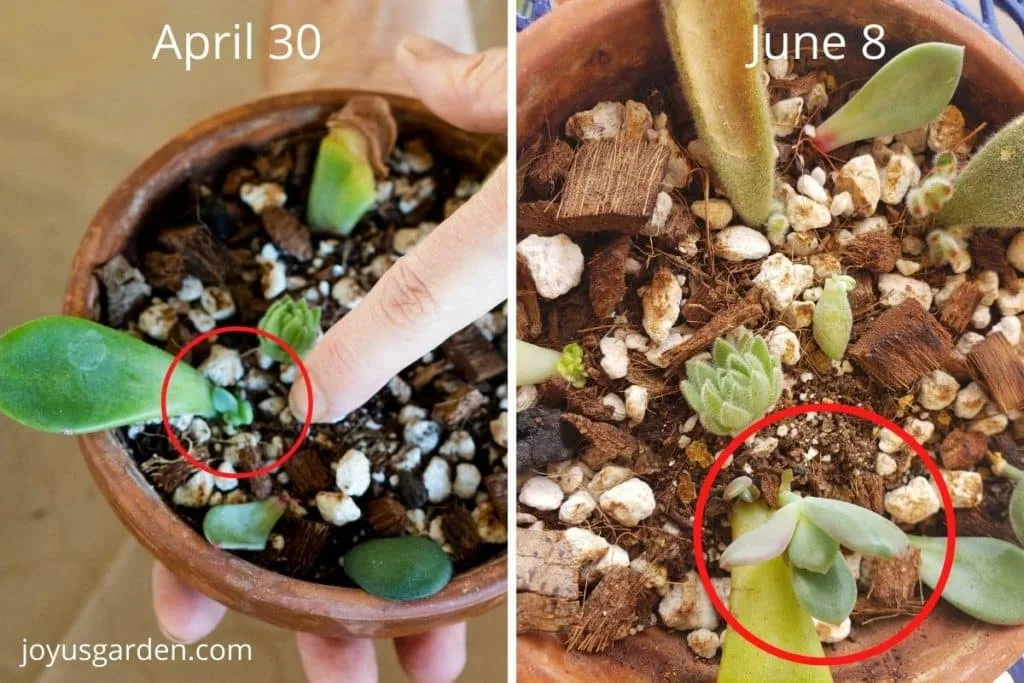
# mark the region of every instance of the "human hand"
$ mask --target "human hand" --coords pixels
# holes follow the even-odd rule
[[[388,271],[357,308],[332,327],[305,361],[313,381],[315,421],[337,421],[371,397],[393,375],[506,298],[507,229],[506,166],[504,161],[471,199]],[[440,117],[460,127],[479,132],[504,132],[506,121],[506,51],[493,49],[477,55],[463,55],[425,38],[407,38],[396,50],[396,62],[420,99]],[[161,631],[176,642],[194,642],[207,636],[223,618],[226,608],[183,583],[161,564],[153,566],[153,604]],[[331,639],[299,633],[296,640],[309,683],[377,681],[378,675],[373,640],[354,638]],[[465,666],[466,625],[461,623],[394,640],[400,665],[413,681],[427,683],[455,680]],[[300,420],[305,414],[305,391],[300,380],[291,393],[291,409]]]

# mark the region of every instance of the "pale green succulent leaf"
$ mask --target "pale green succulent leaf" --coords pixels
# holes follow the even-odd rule
[[[794,591],[803,607],[814,617],[821,621],[834,625],[839,625],[848,617],[851,612],[857,597],[857,589],[856,582],[847,564],[840,554],[836,552],[827,573],[820,573],[794,567],[792,579]]]
[[[909,547],[907,536],[891,521],[871,511],[856,505],[842,501],[815,497],[807,497],[802,500],[803,514],[822,530],[843,546],[866,555],[889,559],[902,556]]]
[[[771,354],[764,339],[760,336],[756,336],[751,343],[750,352],[758,361],[766,374],[770,374],[773,364],[778,362],[778,359]]]
[[[819,657],[824,654],[810,616],[801,605],[793,590],[790,568],[781,556],[758,564],[734,567],[731,572],[730,612],[752,633],[769,643],[790,652]],[[716,683],[749,683],[753,681],[785,681],[789,683],[829,683],[833,680],[828,667],[797,664],[771,655],[733,633],[723,643],[722,658]],[[738,538],[755,530],[766,522],[771,513],[764,505],[742,503],[732,506],[731,519],[733,537]]]
[[[761,372],[752,373],[750,380],[750,405],[753,406],[753,411],[759,415],[763,414],[763,406],[769,406],[774,402],[773,399],[771,385],[768,376]]]
[[[793,537],[787,549],[787,556],[794,567],[821,574],[829,571],[839,551],[838,543],[831,537],[807,519],[802,517],[799,521]]]
[[[751,413],[730,402],[722,404],[722,408],[718,415],[719,421],[733,432],[739,432],[753,420]]]
[[[174,358],[167,352],[127,334],[84,319],[66,316],[52,316],[34,320],[11,329],[0,337],[0,412],[23,425],[42,431],[69,434],[88,433],[160,418],[161,384]],[[172,376],[168,391],[167,411],[170,416],[189,415],[211,416],[215,413],[211,397],[213,386],[196,369],[179,362]]]
[[[838,361],[843,358],[851,336],[853,321],[853,315],[848,296],[847,282],[836,278],[848,276],[833,276],[826,280],[822,293],[815,307],[812,320],[813,326],[813,335],[820,349],[832,360]]]
[[[1021,544],[1024,545],[1024,485],[1018,483],[1011,495],[1008,508],[1009,517],[1013,531]]]
[[[991,138],[970,160],[954,181],[955,190],[936,217],[936,224],[943,226],[968,225],[990,227],[1024,227],[1024,164],[1024,115],[1009,123]]]
[[[901,133],[923,126],[937,117],[951,100],[961,77],[964,54],[964,47],[945,43],[929,42],[910,47],[889,61],[839,110],[817,129],[814,143],[821,150],[827,152],[852,142]]]
[[[557,373],[557,367],[562,355],[557,351],[538,346],[518,339],[516,345],[516,385],[521,386],[542,383]]]
[[[727,367],[730,358],[738,353],[738,349],[730,342],[723,338],[718,338],[714,341],[712,353],[714,365],[718,367]]]
[[[953,565],[942,598],[963,612],[986,623],[1001,625],[1024,625],[1024,600],[1020,599],[1021,580],[1024,575],[1024,549],[999,539],[980,537],[957,537]],[[919,575],[923,583],[934,589],[941,574],[946,546],[946,538],[910,536],[910,540],[920,551]]]
[[[693,381],[685,380],[681,384],[681,389],[685,399],[693,410],[699,414],[704,413],[706,409],[701,399],[701,392]]]
[[[719,560],[719,566],[727,568],[761,563],[783,554],[794,534],[800,514],[800,503],[795,503],[774,511],[766,521],[755,529],[735,537],[733,541],[722,554]]]
[[[753,369],[747,364],[743,355],[738,354],[731,356],[728,360],[728,368],[741,374],[745,377],[749,378]]]
[[[724,403],[724,399],[713,384],[709,382],[704,385],[701,390],[701,402],[709,413],[716,416],[721,414],[722,408]]]
[[[271,531],[284,512],[287,506],[281,499],[274,498],[264,501],[218,505],[209,509],[204,518],[203,529],[206,539],[215,546],[227,550],[240,550],[259,551],[264,550]]]
[[[358,131],[347,129],[337,129],[332,131],[321,140],[314,168],[307,205],[307,219],[310,225],[316,229],[347,235],[376,201],[376,181],[372,167],[367,155],[365,140]]]

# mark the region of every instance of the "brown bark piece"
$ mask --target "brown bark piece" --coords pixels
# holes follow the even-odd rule
[[[423,365],[418,365],[413,371],[413,373],[409,380],[409,384],[415,392],[421,391],[435,379],[446,371],[450,365],[448,359],[442,359]]]
[[[313,568],[326,547],[331,535],[331,525],[319,521],[296,518],[289,518],[281,525],[281,532],[285,539],[284,548],[280,551],[289,569],[297,576],[307,575]]]
[[[537,386],[538,392],[538,405],[555,408],[566,406],[569,388],[568,381],[559,375],[556,375],[549,378]]]
[[[568,412],[579,414],[589,419],[593,420],[609,422],[613,420],[614,411],[611,407],[601,402],[603,392],[601,388],[592,386],[581,389],[568,391],[566,397],[566,408]]]
[[[960,508],[955,510],[957,535],[965,537],[987,537],[1000,539],[1013,544],[1017,544],[1018,540],[1008,520],[997,521],[987,516],[981,508]]]
[[[1015,270],[1006,258],[1006,247],[1002,239],[989,232],[976,232],[970,239],[969,247],[975,267],[980,270],[994,270],[999,276],[1000,282],[1002,287],[1014,293],[1018,292],[1018,278]]]
[[[883,478],[879,475],[874,473],[864,473],[851,481],[852,498],[850,502],[879,514],[884,514],[884,501],[885,487]]]
[[[873,231],[858,236],[845,248],[842,254],[842,260],[848,265],[855,268],[863,268],[878,273],[887,273],[893,271],[902,251],[899,239],[881,232]]]
[[[305,497],[313,495],[318,492],[331,489],[335,483],[335,477],[330,468],[325,465],[320,455],[313,450],[305,449],[299,451],[285,463],[284,468],[290,482],[293,493],[299,497]]]
[[[903,557],[891,559],[873,558],[864,558],[869,563],[871,580],[868,592],[868,596],[872,601],[888,607],[897,607],[911,599],[918,584],[918,578],[919,550],[911,547]]]
[[[507,498],[508,489],[507,486],[507,473],[503,472],[496,472],[485,477],[484,483],[491,501],[494,505],[500,520],[507,526],[508,503]]]
[[[155,287],[177,292],[182,286],[183,280],[187,274],[184,256],[179,253],[149,252],[143,256],[142,267],[148,280]]]
[[[959,335],[965,331],[975,310],[983,296],[979,286],[974,281],[965,281],[956,288],[942,307],[938,315],[939,320],[953,335]]]
[[[517,339],[531,341],[539,337],[543,330],[540,306],[535,284],[528,268],[521,257],[517,257]]]
[[[547,323],[548,339],[551,345],[560,348],[571,342],[576,341],[580,331],[596,324],[589,303],[589,298],[584,288],[580,286],[572,290],[567,294],[552,302],[548,311],[548,319]]]
[[[868,329],[849,349],[850,356],[874,379],[887,388],[894,389],[909,387],[924,374],[942,366],[954,351],[950,334],[915,300],[910,299],[891,308],[873,321]]]
[[[764,308],[758,303],[745,300],[735,304],[714,316],[709,322],[699,329],[684,342],[670,351],[670,360],[666,372],[667,376],[672,377],[679,373],[685,361],[704,350],[713,343],[715,339],[723,335],[727,332],[747,322],[761,317],[764,313]]]
[[[200,470],[183,458],[165,459],[159,456],[153,456],[142,464],[141,468],[150,478],[158,488],[167,494],[171,494],[180,486],[184,484]],[[194,449],[190,453],[193,457],[202,462],[208,462],[209,458],[208,452],[204,447]]]
[[[982,461],[986,455],[988,439],[986,435],[979,432],[956,429],[949,433],[943,441],[940,447],[940,454],[943,466],[951,470],[969,470]]]
[[[591,468],[596,469],[610,461],[622,458],[632,460],[640,451],[641,446],[637,440],[625,431],[610,424],[592,421],[580,415],[568,413],[562,415],[562,420],[571,425],[577,430],[586,444],[586,447],[580,459]]]
[[[237,266],[231,251],[212,234],[210,230],[203,225],[196,225],[188,227],[168,228],[159,233],[156,241],[169,250],[182,254],[184,270],[202,280],[204,284],[223,284],[234,272]]]
[[[268,474],[262,474],[245,480],[254,498],[265,501],[270,495],[273,488],[273,483]],[[251,472],[257,470],[263,465],[261,457],[256,449],[247,447],[239,451],[237,467],[240,472]]]
[[[975,345],[967,357],[969,365],[981,379],[989,394],[1004,412],[1016,410],[1024,406],[1024,364],[1002,332],[988,336],[982,341]]]
[[[463,505],[457,505],[449,512],[442,516],[441,524],[444,537],[453,550],[453,558],[458,565],[465,566],[472,563],[479,555],[482,548],[483,542],[471,513]]]
[[[432,418],[449,429],[453,429],[468,419],[476,412],[488,404],[488,398],[475,388],[469,385],[462,387],[452,394],[446,400],[436,404],[432,411]]]
[[[368,521],[378,534],[387,537],[400,535],[406,526],[407,520],[406,509],[398,499],[390,497],[380,497],[370,501],[367,514]]]
[[[554,598],[531,593],[519,593],[516,599],[517,607],[517,633],[533,631],[556,632],[575,624],[580,614],[580,603],[575,599],[566,599]]]
[[[567,643],[567,649],[590,653],[603,652],[614,642],[628,636],[637,623],[640,604],[645,601],[644,594],[645,574],[626,567],[614,567],[607,571],[597,586],[584,601],[579,623],[573,630]]]
[[[627,235],[622,235],[596,251],[588,264],[590,302],[595,315],[599,320],[608,317],[622,300],[626,292],[626,263],[631,244],[631,238]]]
[[[873,278],[867,271],[854,271],[850,274],[855,278],[856,282],[854,290],[850,293],[849,298],[852,310],[855,318],[859,318],[872,310],[877,302],[877,295],[875,291]]]
[[[555,139],[543,152],[529,163],[525,173],[525,181],[528,187],[539,196],[548,199],[554,196],[560,187],[572,163],[574,156],[573,148],[562,139]]]
[[[631,141],[618,139],[586,141],[577,149],[573,164],[566,178],[558,213],[559,221],[589,231],[612,231],[638,233],[647,224],[653,211],[670,155],[668,146],[642,141]]]
[[[517,534],[517,590],[530,592],[553,597],[577,599],[579,592],[579,575],[581,559],[561,531],[548,531],[528,529],[518,529]]]
[[[313,252],[309,228],[301,223],[292,213],[283,207],[275,206],[267,206],[260,215],[265,229],[273,242],[284,252],[294,257],[300,261],[306,261],[312,258]]]
[[[476,325],[470,324],[447,339],[441,346],[443,353],[469,382],[474,383],[486,381],[504,373],[506,369],[506,360],[484,336]]]
[[[520,240],[530,235],[551,236],[570,231],[559,222],[557,217],[558,207],[557,203],[546,200],[539,201],[519,202],[517,206],[517,219],[516,223],[517,237]],[[576,232],[587,232],[581,226]]]
[[[107,322],[114,327],[122,327],[131,317],[145,306],[151,293],[151,288],[140,271],[132,266],[123,255],[118,254],[96,270],[96,275],[102,284],[107,314]]]

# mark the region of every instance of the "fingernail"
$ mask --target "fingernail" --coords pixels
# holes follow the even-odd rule
[[[306,420],[308,393],[305,386],[305,379],[300,377],[295,383],[289,395],[289,404],[291,412],[298,420],[302,421]],[[326,398],[317,385],[316,381],[311,378],[310,384],[313,402],[312,411],[312,422],[320,421],[327,414],[328,406]]]
[[[158,621],[157,624],[160,631],[166,640],[170,641],[176,644],[188,644],[187,641],[181,639],[171,634],[164,628],[163,624]]]
[[[428,61],[434,59],[447,56],[452,50],[443,44],[426,37],[417,35],[411,35],[403,38],[399,45],[399,49],[406,51],[416,59]]]

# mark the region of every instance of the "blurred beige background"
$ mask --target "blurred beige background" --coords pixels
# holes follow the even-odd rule
[[[259,63],[203,62],[187,74],[178,62],[149,59],[164,23],[171,23],[179,37],[186,31],[227,31],[238,21],[263,26],[264,3],[247,0],[98,0],[86,3],[5,3],[0,38],[5,54],[0,63],[0,202],[2,213],[0,260],[0,330],[59,309],[66,270],[84,227],[106,194],[156,146],[197,120],[260,94]],[[262,683],[303,681],[291,634],[238,615],[230,615],[209,641],[252,643],[253,661],[247,664],[153,663],[112,664],[100,670],[86,664],[64,663],[48,670],[37,664],[21,670],[23,638],[31,643],[163,641],[150,611],[150,559],[116,520],[94,488],[72,439],[35,434],[0,417],[3,470],[0,486],[0,681],[177,683],[186,680]],[[469,665],[463,681],[495,681],[506,671],[506,619],[502,609],[475,620],[469,628]],[[479,46],[505,43],[505,0],[472,0]],[[389,643],[381,643],[382,681],[404,681]]]

